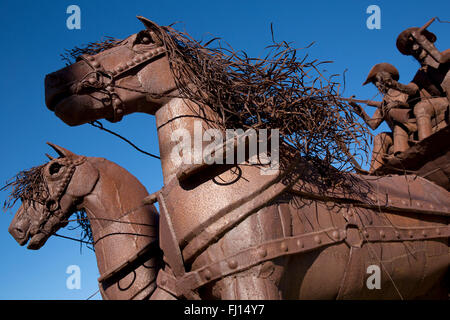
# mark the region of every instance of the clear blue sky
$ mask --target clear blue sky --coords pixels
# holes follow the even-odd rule
[[[236,49],[242,49],[255,56],[260,54],[263,48],[270,43],[270,22],[274,24],[276,40],[294,41],[294,46],[303,47],[316,40],[315,46],[307,51],[311,58],[334,61],[333,65],[327,66],[329,73],[342,73],[346,68],[346,95],[356,94],[360,99],[371,99],[377,94],[373,86],[361,87],[371,66],[380,62],[390,62],[400,70],[400,82],[409,82],[419,66],[411,57],[402,56],[395,47],[396,37],[404,28],[423,25],[431,17],[438,16],[442,20],[450,20],[450,1],[355,1],[149,1],[83,1],[79,0],[63,1],[4,1],[0,2],[1,15],[0,26],[2,45],[0,52],[1,70],[0,82],[1,102],[0,130],[2,155],[0,159],[0,184],[19,171],[42,163],[46,160],[44,153],[50,151],[45,142],[50,141],[83,155],[104,157],[121,165],[137,176],[151,193],[162,187],[162,176],[159,162],[135,151],[116,138],[88,125],[73,128],[66,125],[46,109],[44,102],[44,75],[65,66],[59,55],[67,49],[101,39],[105,35],[123,38],[144,28],[134,16],[142,15],[162,25],[182,20],[184,28],[197,39],[211,34],[222,37]],[[6,231],[17,206],[12,211],[0,214],[0,239],[2,256],[0,267],[0,299],[85,299],[97,290],[98,273],[94,253],[86,248],[81,251],[78,243],[60,238],[50,238],[45,246],[38,251],[31,251],[19,246]],[[121,133],[149,152],[158,153],[154,117],[135,113],[116,124],[104,123],[109,127]],[[439,37],[436,45],[441,51],[450,47],[449,24],[435,22],[429,29]],[[66,25],[66,8],[74,3],[81,8],[81,30],[67,30]],[[381,30],[369,30],[366,26],[366,8],[374,3],[381,8]],[[81,290],[66,289],[66,267],[74,264],[81,267]],[[60,233],[78,237],[79,230]],[[3,192],[0,196],[1,204],[7,195]]]

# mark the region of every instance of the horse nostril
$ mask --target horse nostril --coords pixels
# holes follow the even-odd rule
[[[61,78],[54,74],[48,74],[45,79],[45,82],[47,86],[51,87],[55,87],[60,85],[61,83]]]
[[[23,237],[25,232],[21,229],[22,228],[17,227],[15,229],[16,234],[21,237]]]

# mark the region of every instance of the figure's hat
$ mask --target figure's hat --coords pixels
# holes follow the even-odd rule
[[[394,80],[398,81],[399,79],[399,73],[397,69],[391,64],[387,63],[380,63],[375,65],[374,65],[369,72],[367,78],[363,84],[364,85],[374,81],[377,74],[377,73],[382,72],[387,72],[391,75]]]
[[[396,41],[396,45],[399,51],[404,55],[412,55],[412,47],[414,43],[412,39],[412,34],[414,31],[418,31],[422,33],[430,42],[434,43],[437,39],[436,35],[429,31],[425,29],[416,27],[412,27],[405,30],[401,32]]]

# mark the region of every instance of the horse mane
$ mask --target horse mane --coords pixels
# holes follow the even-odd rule
[[[60,54],[62,60],[68,65],[72,64],[78,57],[84,54],[90,55],[94,55],[111,48],[116,46],[122,42],[122,40],[114,38],[115,37],[105,36],[103,40],[95,42],[91,42],[87,44],[80,47],[75,47],[72,49],[66,49],[63,54]]]
[[[347,102],[340,99],[341,84],[332,79],[338,75],[333,75],[327,78],[319,70],[320,66],[331,61],[307,61],[307,54],[299,60],[298,51],[286,42],[275,42],[267,47],[267,55],[262,58],[251,58],[243,51],[235,51],[229,45],[223,46],[216,37],[204,44],[193,39],[188,33],[178,31],[169,26],[160,28],[159,33],[167,50],[172,72],[181,97],[191,100],[199,105],[206,105],[219,115],[214,124],[220,129],[280,129],[280,164],[286,166],[300,156],[322,169],[324,178],[331,172],[335,173],[334,169],[326,169],[333,167],[346,172],[354,169],[355,157],[367,160],[370,133],[367,127],[359,122],[359,118]]]

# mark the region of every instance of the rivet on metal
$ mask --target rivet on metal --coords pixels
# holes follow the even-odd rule
[[[384,231],[382,229],[379,233],[381,238],[384,238],[386,236]]]
[[[204,276],[206,280],[210,280],[212,276],[211,271],[209,270],[205,270],[204,272]]]
[[[231,259],[228,263],[229,268],[234,269],[236,268],[238,264],[237,265],[237,261],[232,259],[232,261]]]
[[[298,247],[303,248],[304,247],[304,243],[300,240],[296,240],[298,241],[296,243]]]
[[[425,238],[427,235],[427,234],[426,230],[424,230],[423,229],[422,234]]]
[[[86,58],[90,61],[94,61],[96,59],[92,56],[89,56]]]
[[[409,231],[408,234],[410,238],[413,238],[414,235],[412,231]]]
[[[317,234],[314,238],[314,241],[318,244],[320,244],[322,242],[319,236]]]
[[[121,105],[123,103],[118,99],[113,99],[113,105],[116,106],[116,107]]]
[[[395,234],[398,239],[400,239],[400,233],[396,231]]]
[[[127,65],[130,67],[134,66],[134,62],[133,61],[129,61],[128,60]]]
[[[366,238],[369,238],[369,232],[368,231],[364,231],[363,233]]]
[[[436,231],[437,235],[441,235],[439,234],[441,233],[439,228],[437,228]]]
[[[100,67],[100,65],[98,61],[94,61],[92,64],[92,66],[96,68]]]
[[[288,245],[284,242],[283,241],[280,245],[280,249],[283,251],[287,251],[288,249]]]
[[[332,234],[333,238],[338,239],[340,238],[339,233],[338,231],[334,231]]]
[[[260,248],[258,251],[258,255],[262,258],[266,257],[267,255],[267,250],[264,248]]]

